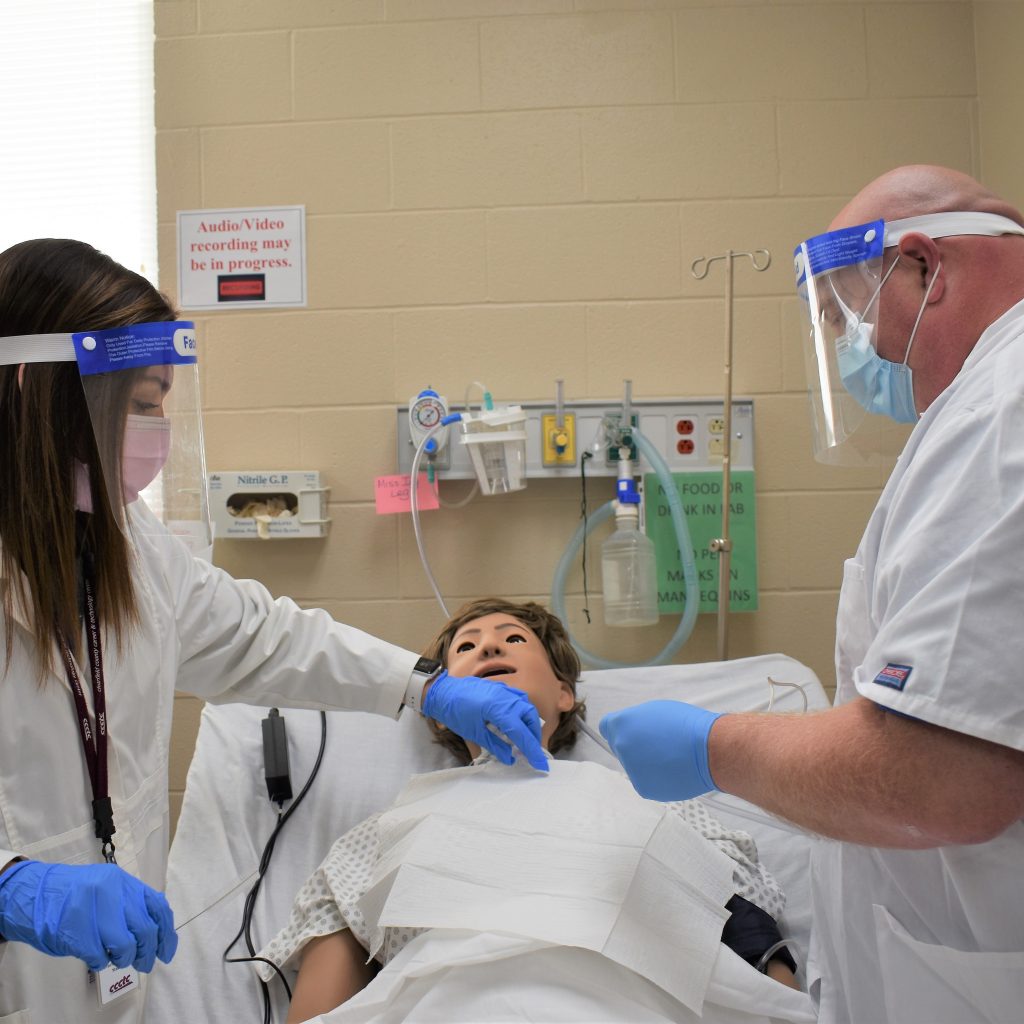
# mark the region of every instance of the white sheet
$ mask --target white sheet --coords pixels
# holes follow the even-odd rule
[[[500,1024],[528,1021],[537,1024],[763,1024],[780,1021],[813,1024],[815,1017],[809,997],[754,972],[729,949],[720,946],[703,1012],[698,1015],[638,974],[592,951],[573,947],[553,946],[512,936],[437,930],[420,935],[390,962],[370,986],[337,1009],[312,1019],[319,1024],[396,1024],[407,1021],[425,1024]]]
[[[383,945],[385,927],[436,928],[482,932],[494,930],[555,945],[591,949],[653,981],[689,1008],[700,1011],[728,913],[724,906],[733,893],[733,861],[664,804],[640,799],[624,775],[589,762],[552,761],[547,778],[524,766],[509,769],[492,759],[474,766],[416,776],[379,821],[381,852],[369,888],[358,904],[365,921],[378,923],[371,956]]]
[[[222,963],[221,954],[240,926],[244,896],[255,879],[261,851],[277,820],[277,808],[268,801],[263,777],[261,727],[264,710],[237,705],[207,706],[204,710],[175,839],[171,849],[167,890],[179,929],[180,947],[171,966],[158,965],[150,984],[148,1024],[178,1024],[182,1021],[254,1021],[262,1019],[262,1005],[250,965]],[[450,755],[433,742],[421,718],[406,713],[396,722],[372,714],[329,713],[325,760],[307,798],[292,816],[279,839],[256,905],[252,931],[257,949],[286,922],[293,897],[337,837],[371,813],[389,806],[410,775],[450,766]],[[585,672],[579,687],[589,706],[588,720],[596,725],[603,713],[648,699],[681,699],[722,711],[766,709],[769,697],[768,678],[804,685],[811,709],[829,706],[820,683],[809,668],[780,654],[727,662]],[[811,838],[732,797],[712,796],[711,811],[726,824],[749,831],[757,841],[762,858],[787,892],[787,909],[779,924],[804,952],[809,938],[809,902],[806,886]],[[296,794],[310,773],[319,745],[320,719],[316,711],[286,711],[293,788]],[[583,735],[568,757],[616,766],[613,759]],[[780,711],[798,711],[803,706],[797,691],[777,688],[774,707]],[[285,1018],[285,1000],[278,984],[273,986],[278,1021]],[[233,955],[245,955],[242,942]]]

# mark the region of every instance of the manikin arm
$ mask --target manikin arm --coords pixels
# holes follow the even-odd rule
[[[367,955],[349,929],[312,939],[305,948],[291,1002],[286,1024],[297,1024],[335,1008],[363,989],[375,975],[375,969],[365,962]]]

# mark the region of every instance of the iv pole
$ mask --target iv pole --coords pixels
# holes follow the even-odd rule
[[[702,281],[708,274],[711,264],[722,259],[727,263],[725,310],[724,399],[723,407],[724,415],[722,466],[722,515],[721,536],[712,540],[709,548],[718,555],[717,623],[718,661],[727,660],[730,571],[732,543],[729,534],[732,416],[733,305],[733,271],[735,257],[748,257],[755,271],[762,272],[769,268],[772,254],[764,248],[752,252],[735,252],[730,249],[724,255],[698,258],[691,265],[692,277]]]

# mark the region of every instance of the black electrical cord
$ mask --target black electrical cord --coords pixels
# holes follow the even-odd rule
[[[258,894],[278,837],[283,827],[305,797],[320,768],[326,747],[327,725],[326,713],[321,710],[321,737],[319,750],[312,770],[302,789],[287,811],[278,814],[278,820],[262,852],[256,880],[246,895],[241,928],[223,952],[222,958],[225,963],[241,963],[260,962],[269,964],[281,980],[290,1002],[292,993],[284,974],[272,961],[255,955],[256,950],[251,933],[251,927],[256,898]],[[269,986],[260,978],[260,986],[264,1009],[263,1024],[271,1024],[271,1013],[272,1009]],[[243,936],[250,956],[245,957],[229,957],[231,950]]]
[[[581,564],[582,570],[584,604],[582,610],[588,624],[592,623],[588,605],[589,601],[587,575],[587,532],[586,527],[588,512],[585,466],[587,460],[593,457],[592,453],[588,451],[583,451],[580,461],[581,495],[581,516],[584,527]]]

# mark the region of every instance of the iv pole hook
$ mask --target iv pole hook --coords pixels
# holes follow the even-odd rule
[[[727,262],[725,305],[726,318],[724,375],[722,479],[722,521],[721,536],[712,540],[709,548],[718,554],[718,599],[717,618],[718,660],[727,661],[730,572],[732,542],[729,535],[729,521],[731,486],[732,380],[733,336],[733,274],[734,260],[738,257],[748,257],[755,271],[764,272],[771,264],[771,255],[768,249],[759,249],[752,252],[736,252],[730,249],[724,254],[711,257],[699,257],[691,263],[691,275],[698,280],[706,279],[712,263],[722,260]]]
[[[748,256],[755,271],[763,272],[770,266],[771,260],[770,250],[759,249],[752,252],[737,252],[729,250],[723,255],[711,257],[699,257],[692,262],[691,267],[692,276],[698,280],[703,280],[708,274],[711,264],[720,260],[729,260],[731,265],[732,259],[742,256]],[[704,264],[702,271],[698,272],[699,264]]]

